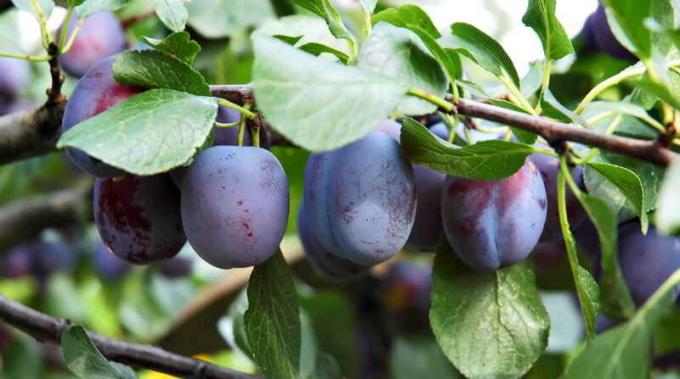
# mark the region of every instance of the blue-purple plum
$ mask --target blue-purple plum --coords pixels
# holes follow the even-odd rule
[[[331,279],[338,280],[345,280],[352,279],[365,274],[369,272],[371,266],[364,266],[356,264],[350,261],[336,256],[324,248],[310,229],[303,206],[299,211],[297,222],[298,233],[302,243],[307,259],[316,270],[321,274]]]
[[[376,126],[375,131],[384,133],[394,139],[395,141],[400,142],[401,134],[401,124],[395,121],[390,119],[386,119],[380,123]]]
[[[128,175],[117,178],[99,179],[95,182],[93,205],[95,222],[102,240],[115,255],[128,262],[136,264],[145,264],[171,258],[178,253],[186,241],[182,226],[180,211],[180,193],[167,174],[143,177]]]
[[[638,306],[643,304],[676,270],[680,269],[680,238],[660,234],[651,225],[646,236],[641,233],[639,223],[635,221],[621,225],[619,229],[619,263],[624,277],[634,301]],[[680,295],[680,287],[675,290]],[[680,297],[677,302],[680,306]]]
[[[9,278],[18,278],[31,275],[35,258],[35,249],[29,245],[17,245],[8,251],[3,258],[2,271],[2,276]]]
[[[190,244],[201,258],[210,264],[219,268],[247,267],[262,263],[275,253],[284,234],[289,212],[289,193],[287,177],[280,163],[273,154],[261,147],[215,146],[201,152],[188,169],[182,182],[181,208],[185,231]]]
[[[193,269],[193,261],[189,258],[182,256],[176,256],[168,260],[161,262],[159,266],[158,271],[163,277],[170,279],[177,279],[185,277],[191,273]]]
[[[396,312],[416,312],[426,317],[430,306],[430,294],[432,285],[431,274],[432,270],[429,264],[406,261],[399,261],[391,266],[381,281],[381,292],[386,305],[392,310]]]
[[[100,278],[111,281],[115,281],[120,279],[124,276],[131,270],[132,266],[131,264],[123,260],[111,252],[109,248],[102,242],[99,242],[96,246],[93,254],[91,263],[94,271]]]
[[[227,145],[234,146],[238,145],[238,133],[239,129],[238,127],[220,128],[219,127],[214,129],[214,145]],[[216,121],[223,123],[232,123],[240,120],[240,113],[232,109],[220,105]],[[252,145],[250,133],[246,132],[244,135],[244,145]]]
[[[562,241],[562,236],[557,205],[557,175],[560,169],[560,164],[558,159],[544,154],[535,153],[528,158],[538,169],[542,177],[545,186],[547,198],[547,216],[541,240],[543,242]],[[573,230],[578,227],[586,220],[587,216],[580,203],[569,187],[567,186],[566,196],[567,212],[570,226]],[[571,169],[572,177],[578,186],[583,188],[583,166],[578,166]]]
[[[68,101],[62,121],[62,132],[65,132],[77,124],[107,110],[119,102],[138,94],[142,89],[117,83],[113,77],[112,68],[115,58],[111,57],[98,63],[81,78]],[[122,175],[123,171],[108,165],[82,151],[72,148],[67,148],[66,151],[70,159],[82,170],[99,177],[113,177]]]
[[[602,5],[599,5],[597,9],[590,17],[590,19],[587,24],[591,29],[591,37],[594,42],[595,47],[597,51],[607,54],[613,57],[625,60],[632,61],[636,60],[635,56],[622,45],[615,37],[608,23],[606,11]]]
[[[67,53],[60,56],[60,64],[67,73],[79,78],[102,60],[125,50],[127,46],[125,36],[125,32],[120,21],[113,13],[105,11],[100,11],[89,16],[83,23],[70,49]],[[75,27],[78,18],[74,15],[71,19],[67,32],[70,37]]]
[[[384,133],[374,131],[358,141],[331,152],[317,153],[311,155],[306,167],[304,189],[304,202],[310,228],[324,248],[337,256],[361,265],[372,265],[389,259],[404,247],[414,223],[416,207],[416,189],[412,165],[403,154],[399,145],[393,138]]]
[[[453,177],[448,178],[442,196],[442,214],[445,236],[462,261],[472,268],[481,271],[492,271],[522,261],[529,255],[536,245],[542,232],[546,217],[546,194],[544,185],[539,172],[533,163],[528,160],[517,173],[505,179],[492,181],[477,180]]]
[[[449,132],[449,130],[447,126],[442,122],[438,123],[433,125],[434,126],[429,127],[429,130],[438,137],[443,140],[448,140]]]
[[[26,89],[29,85],[30,81],[30,69],[29,65],[26,61],[12,58],[0,57],[0,104],[8,104],[16,100]]]
[[[34,246],[36,253],[33,270],[34,274],[39,277],[45,277],[53,273],[61,271],[70,271],[75,267],[77,255],[72,246],[62,241],[46,241],[36,243]]]

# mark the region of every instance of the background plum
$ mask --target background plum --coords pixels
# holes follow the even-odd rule
[[[431,276],[432,270],[430,265],[423,262],[408,261],[404,260],[391,265],[383,279],[382,278],[381,289],[382,296],[388,308],[395,312],[415,312],[426,318],[430,307],[430,292],[432,284]]]
[[[214,128],[214,145],[231,145],[236,146],[238,143],[238,127],[231,127],[227,128]],[[232,109],[220,105],[216,121],[223,123],[232,123],[240,120],[240,113]],[[250,133],[244,133],[244,145],[252,145]]]
[[[98,242],[95,248],[91,260],[92,267],[96,274],[101,278],[111,281],[115,281],[120,279],[131,270],[132,266],[127,262],[114,255],[103,242]]]
[[[183,232],[180,214],[180,193],[166,174],[152,176],[142,177],[129,175],[112,179],[98,179],[95,184],[93,205],[95,222],[103,241],[116,256],[130,263],[143,264],[170,258],[176,255],[187,240]]]
[[[27,61],[12,58],[0,57],[0,105],[5,106],[15,101],[28,86],[30,79],[30,67]]]
[[[60,64],[66,72],[76,77],[81,77],[90,69],[103,59],[123,51],[127,46],[124,30],[121,23],[115,15],[111,12],[101,11],[93,14],[84,21],[78,34],[75,39],[71,48],[67,53],[60,56]],[[71,35],[77,22],[77,17],[73,16],[68,27],[68,35]]]
[[[62,124],[62,132],[66,131],[77,124],[105,111],[119,102],[133,96],[141,91],[140,88],[118,84],[113,77],[112,68],[115,58],[111,57],[98,63],[81,78],[68,101],[65,111]],[[122,175],[122,171],[106,164],[76,149],[67,148],[66,152],[74,163],[83,170],[98,177],[112,177]]]
[[[311,264],[318,272],[331,279],[337,279],[341,280],[354,278],[361,275],[365,274],[370,270],[370,266],[366,266],[358,265],[348,260],[338,257],[326,250],[312,233],[308,224],[303,205],[298,213],[297,223],[298,233],[302,243],[306,256]]]
[[[182,256],[176,256],[168,260],[164,261],[159,264],[158,271],[163,277],[170,279],[178,279],[184,277],[188,275],[192,272],[193,268],[193,261],[189,258]]]
[[[621,225],[619,229],[619,263],[634,302],[639,306],[649,298],[673,272],[680,268],[680,238],[660,235],[654,227],[650,226],[647,235],[641,234],[639,222],[635,221]]]
[[[35,249],[29,245],[19,245],[10,249],[3,258],[2,271],[2,276],[9,278],[18,278],[31,275],[32,271],[33,263],[35,259]]]
[[[198,155],[187,171],[182,183],[182,193],[181,210],[186,234],[194,250],[207,262],[219,268],[246,267],[264,262],[275,252],[283,236],[287,222],[289,209],[288,181],[281,165],[274,155],[267,150],[255,147],[216,146],[207,149]]]
[[[399,144],[385,133],[373,132],[362,139],[335,151],[312,154],[305,169],[304,201],[310,227],[321,243],[327,250],[340,257],[361,265],[370,265],[386,260],[398,252],[405,245],[413,225],[416,207],[415,181],[412,167],[401,151]]]
[[[61,271],[69,271],[74,268],[77,258],[76,254],[71,246],[61,241],[39,241],[15,246],[8,251],[3,260],[2,269],[2,275],[6,277],[13,278],[28,276],[32,276],[38,279],[44,279],[54,273]]]
[[[442,214],[445,234],[449,242],[460,258],[468,265],[480,271],[490,271],[519,262],[527,257],[535,247],[542,232],[546,217],[546,194],[543,182],[534,164],[528,161],[518,172],[506,179],[494,181],[475,180],[451,177],[447,181],[442,197]]]
[[[545,186],[547,198],[547,216],[541,240],[543,242],[562,241],[562,236],[557,205],[557,176],[560,164],[558,159],[544,154],[535,153],[528,158],[535,164],[541,175]],[[587,216],[580,204],[578,200],[567,185],[567,210],[570,226],[572,230],[577,228],[586,220]],[[578,186],[583,188],[583,166],[577,166],[571,170],[572,177]]]
[[[616,58],[632,61],[636,60],[635,56],[622,45],[615,37],[608,23],[606,13],[603,6],[599,5],[597,9],[589,18],[586,24],[591,30],[590,35],[597,51],[604,53]]]

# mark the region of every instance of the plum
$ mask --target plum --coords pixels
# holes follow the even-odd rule
[[[395,140],[384,133],[374,131],[358,141],[331,152],[316,153],[311,155],[305,171],[304,202],[310,228],[324,248],[337,256],[361,265],[372,265],[390,258],[404,247],[414,223],[416,204],[415,180],[412,167]]]
[[[30,78],[30,68],[29,63],[23,60],[3,57],[0,57],[0,104],[8,104],[13,102],[18,99],[21,93],[29,86]]]
[[[136,264],[144,264],[170,258],[176,255],[186,242],[180,214],[180,193],[166,174],[142,177],[129,175],[118,178],[96,180],[93,199],[94,217],[100,236],[109,249],[118,257],[128,262]]]
[[[522,261],[529,255],[536,245],[542,232],[546,217],[546,196],[545,187],[538,171],[534,164],[528,160],[517,173],[505,179],[492,181],[477,180],[454,177],[448,177],[442,196],[442,214],[445,236],[462,261],[472,268],[481,271],[492,271]]]
[[[624,277],[634,301],[638,306],[643,304],[676,270],[680,269],[680,238],[662,235],[651,225],[646,235],[642,235],[638,221],[632,221],[620,226],[618,243],[619,249],[619,263]],[[680,288],[676,288],[677,293],[680,294]],[[677,302],[680,306],[680,296]]]
[[[325,249],[311,231],[305,213],[303,205],[299,211],[297,222],[298,233],[302,243],[306,256],[313,267],[321,274],[331,279],[340,280],[352,279],[365,274],[370,270],[370,266],[364,266],[356,264],[350,261],[336,256]]]
[[[596,50],[622,60],[635,61],[636,57],[619,42],[614,35],[608,23],[606,11],[602,5],[599,5],[595,12],[590,17],[586,25],[592,28],[590,34],[595,46]]]
[[[214,135],[214,145],[232,145],[234,146],[238,145],[238,127],[231,127],[227,128],[215,128]],[[219,106],[218,113],[216,121],[223,123],[232,123],[240,120],[240,113],[232,109],[223,106]],[[244,133],[244,145],[252,145],[250,133]]]
[[[191,273],[193,269],[193,261],[189,258],[182,256],[176,256],[166,261],[162,262],[161,261],[158,271],[163,277],[170,279],[177,279],[185,277]]]
[[[81,78],[68,101],[64,114],[62,124],[62,133],[79,123],[105,111],[119,102],[135,95],[142,91],[141,88],[118,84],[113,77],[112,67],[116,57],[111,57],[98,63]],[[113,177],[122,175],[123,171],[106,164],[77,149],[67,147],[66,151],[71,160],[82,170],[99,177]]]
[[[101,240],[95,247],[91,263],[94,271],[99,277],[109,281],[115,281],[120,279],[130,271],[132,267],[129,263],[121,259],[110,251],[110,250]]]
[[[285,231],[289,210],[289,197],[288,182],[282,166],[273,154],[261,147],[215,146],[201,152],[188,169],[182,182],[181,209],[186,235],[191,245],[200,257],[210,264],[219,268],[247,267],[262,263],[275,253]]]
[[[60,56],[60,63],[65,72],[79,78],[102,60],[125,50],[127,46],[124,30],[121,23],[113,13],[105,11],[100,11],[89,16],[83,23],[79,32],[74,41],[72,46],[68,52]],[[67,32],[70,38],[77,21],[75,15],[71,19]]]
[[[382,280],[381,287],[381,292],[387,306],[394,311],[399,312],[405,312],[414,311],[426,316],[430,306],[430,293],[432,285],[431,276],[432,269],[428,264],[404,260],[396,263],[391,266]]]
[[[528,158],[538,169],[542,177],[545,186],[547,198],[547,216],[543,232],[540,240],[543,242],[553,242],[562,240],[562,236],[557,205],[557,175],[560,170],[560,164],[559,159],[543,154],[535,153]],[[587,218],[586,214],[580,203],[569,187],[567,185],[567,213],[570,226],[573,230],[579,227]],[[578,186],[584,188],[583,177],[583,166],[576,166],[571,171],[572,177]]]
[[[9,278],[18,278],[28,276],[32,274],[32,270],[35,258],[35,251],[30,245],[19,245],[10,249],[3,258],[2,271],[2,276]]]
[[[40,278],[43,278],[60,271],[70,271],[75,267],[77,255],[73,247],[65,242],[59,241],[45,241],[34,244],[36,254],[33,266],[34,275]]]

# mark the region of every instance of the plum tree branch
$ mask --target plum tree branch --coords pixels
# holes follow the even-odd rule
[[[86,198],[90,193],[92,185],[92,180],[84,180],[73,187],[49,194],[14,202],[0,209],[0,252],[18,243],[29,240],[48,227],[59,227],[73,224],[85,218],[88,202]]]
[[[153,370],[175,376],[208,379],[255,379],[259,377],[221,367],[202,361],[175,354],[154,346],[129,343],[92,333],[87,333],[98,348],[107,359],[129,365]],[[67,320],[57,319],[10,300],[0,294],[0,319],[32,336],[38,341],[59,344],[63,332],[70,325]]]

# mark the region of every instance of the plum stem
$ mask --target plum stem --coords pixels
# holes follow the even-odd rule
[[[68,31],[72,16],[73,16],[74,8],[75,7],[69,6],[67,12],[63,21],[58,44],[60,52],[63,52],[63,49],[67,41]]]
[[[219,104],[226,107],[237,111],[249,119],[253,119],[256,117],[255,113],[251,112],[247,107],[236,104],[228,100],[220,98],[219,100]]]

